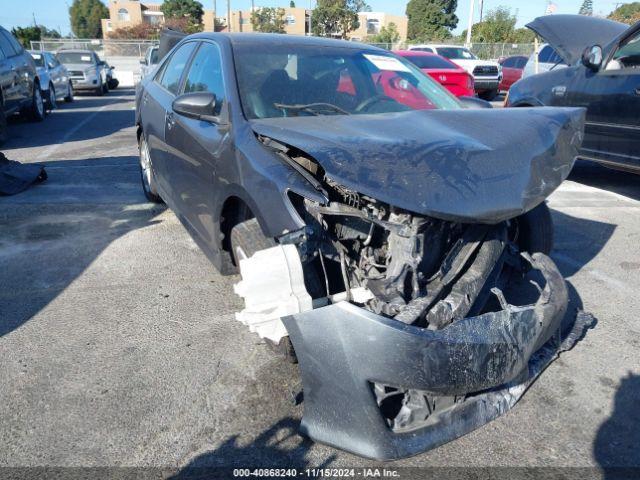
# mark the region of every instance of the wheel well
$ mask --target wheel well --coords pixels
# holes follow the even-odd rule
[[[142,134],[142,128],[140,124],[138,124],[136,133],[138,142],[139,142]]]
[[[248,205],[243,200],[238,197],[233,196],[228,198],[224,203],[220,218],[220,226],[222,249],[231,254],[231,231],[235,226],[244,221],[254,218],[255,216]]]

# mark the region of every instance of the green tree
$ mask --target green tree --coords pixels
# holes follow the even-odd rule
[[[74,0],[69,10],[71,27],[74,34],[80,38],[100,38],[102,34],[101,19],[108,18],[109,14],[107,7],[99,0]]]
[[[202,20],[204,13],[203,7],[201,3],[195,0],[164,0],[161,6],[161,10],[167,20],[174,20],[174,23],[181,23],[186,22],[186,27],[182,29],[186,33],[193,33],[201,31],[203,27]]]
[[[14,27],[11,31],[18,41],[26,48],[31,48],[31,41],[40,41],[42,36],[41,34],[42,32],[40,27],[34,26],[27,27]]]
[[[410,0],[407,5],[406,12],[408,19],[408,39],[411,41],[427,41],[447,38],[451,38],[451,30],[455,28],[458,23],[458,19],[455,13],[457,6],[457,0]]]
[[[324,36],[338,36],[342,38],[347,38],[348,33],[355,30],[360,27],[358,13],[369,9],[368,5],[362,0],[318,0],[317,5],[313,12],[312,19],[312,31],[315,35]]]
[[[251,22],[254,31],[268,33],[285,33],[285,11],[283,8],[264,7],[258,8],[252,11],[251,16]]]
[[[40,25],[39,27],[41,31],[41,38],[48,38],[57,39],[61,38],[61,33],[58,31],[54,29],[50,29],[43,25]]]
[[[527,28],[519,28],[514,30],[512,36],[511,43],[533,43],[535,39],[535,35],[534,32]]]
[[[592,16],[593,14],[593,0],[584,0],[579,10],[579,14],[582,15]]]
[[[500,5],[499,7],[489,11],[483,19],[483,21],[473,25],[472,32],[472,39],[477,42],[486,43],[500,43],[512,41],[514,31],[517,19],[515,15],[512,15],[509,9]]]
[[[617,21],[629,24],[633,24],[640,21],[640,2],[635,2],[622,5],[609,14],[608,18]]]
[[[296,6],[295,1],[291,0],[293,1],[290,1],[290,8],[296,8]]]
[[[371,43],[380,44],[387,44],[391,45],[397,43],[400,39],[400,35],[397,28],[396,24],[391,22],[387,26],[383,26],[378,34],[372,35],[367,37],[367,42]]]

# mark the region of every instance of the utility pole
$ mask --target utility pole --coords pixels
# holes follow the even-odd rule
[[[473,19],[474,15],[475,0],[470,0],[469,16],[468,21],[468,26],[466,38],[466,45],[468,48],[471,44],[472,34]]]
[[[227,26],[228,32],[232,32],[232,28],[231,9],[231,5],[230,0],[227,0]]]
[[[217,1],[215,0],[213,0],[213,31],[216,32],[216,27],[217,9]]]
[[[312,5],[313,0],[309,0],[309,36],[311,36],[313,35],[312,30],[312,14],[313,10]]]
[[[483,18],[483,12],[484,0],[479,0],[480,19],[480,23],[482,22]]]

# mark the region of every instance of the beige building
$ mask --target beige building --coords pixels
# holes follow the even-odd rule
[[[349,35],[350,39],[360,41],[365,40],[369,36],[379,34],[382,27],[388,27],[392,22],[397,28],[401,42],[405,42],[407,38],[408,24],[408,20],[406,16],[399,16],[381,12],[360,12],[359,17],[360,27]]]
[[[300,35],[304,35],[308,33],[308,10],[303,8],[283,8],[285,21],[285,30],[287,34]],[[231,32],[253,32],[251,20],[251,10],[243,11],[231,11]]]
[[[160,8],[162,3],[153,3],[136,0],[109,0],[108,5],[109,19],[102,19],[102,30],[105,38],[116,29],[137,25],[143,22],[154,25],[164,25],[164,16]],[[402,16],[396,16],[380,12],[362,12],[360,16],[360,27],[348,36],[354,40],[365,40],[368,36],[378,34],[382,27],[394,23],[397,27],[401,37],[401,41],[405,41],[407,36],[407,18]],[[310,11],[304,8],[284,8],[285,30],[287,34],[298,35],[305,35],[309,33],[309,17]],[[231,32],[253,32],[251,21],[251,10],[231,11]],[[203,25],[204,31],[214,31],[214,11],[205,9],[203,19]],[[226,16],[218,15],[218,22],[227,26]],[[217,14],[224,13],[220,10]]]
[[[102,19],[102,29],[104,38],[108,37],[109,33],[117,29],[125,27],[129,27],[143,23],[147,23],[153,25],[160,25],[164,24],[164,15],[160,9],[161,3],[142,2],[138,0],[109,0],[108,5],[109,15],[109,19]],[[214,19],[214,14],[212,10],[204,10],[203,25],[205,31],[213,31]]]

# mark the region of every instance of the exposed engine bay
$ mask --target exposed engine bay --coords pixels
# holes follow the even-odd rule
[[[237,317],[262,336],[275,343],[288,341],[281,317],[343,301],[347,301],[373,313],[409,325],[430,330],[440,330],[471,315],[476,315],[508,306],[502,288],[513,274],[521,277],[531,268],[532,260],[528,253],[520,254],[518,247],[518,220],[504,221],[494,225],[454,223],[411,213],[342,187],[325,176],[320,166],[305,155],[270,139],[262,139],[266,144],[316,184],[328,201],[323,205],[289,192],[289,198],[306,227],[279,237],[279,246],[269,249],[241,262],[243,281],[236,288],[236,292],[245,298],[248,307]],[[432,415],[464,401],[466,395],[435,395],[429,392],[401,388],[374,382],[372,388],[379,407],[389,427],[395,432],[407,432],[421,427],[432,421]],[[264,301],[252,303],[258,296]],[[539,292],[544,287],[536,284]]]

